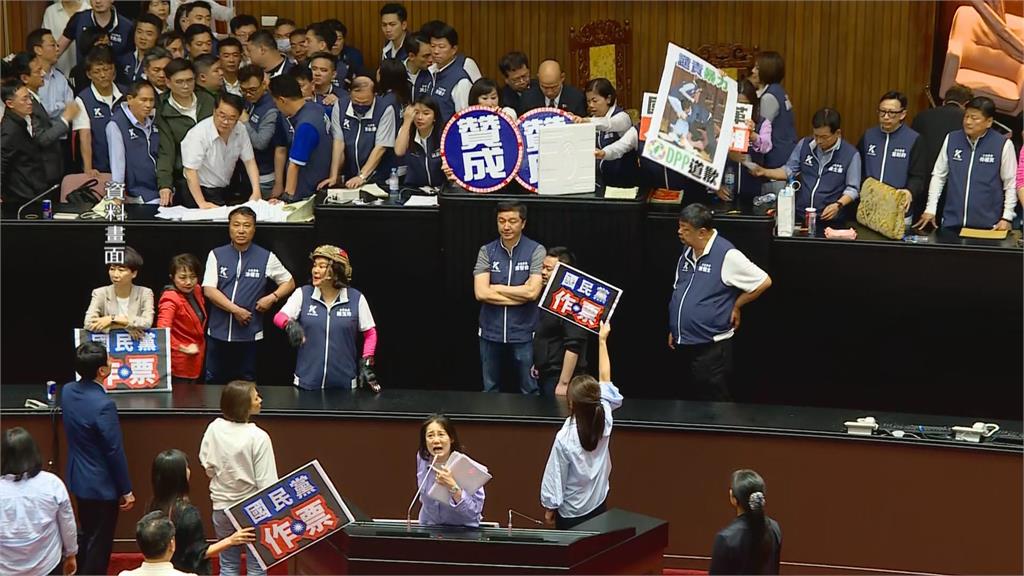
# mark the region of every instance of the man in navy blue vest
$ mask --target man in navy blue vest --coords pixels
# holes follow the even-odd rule
[[[158,154],[159,136],[152,113],[155,107],[156,91],[148,81],[142,80],[133,84],[126,95],[126,101],[115,105],[115,111],[106,128],[107,141],[110,154],[111,181],[125,184],[126,200],[159,205],[161,199],[158,191],[156,175],[156,159]]]
[[[920,136],[919,144],[922,148],[923,155],[922,162],[926,168],[930,177],[930,172],[934,166],[940,150],[948,134],[962,128],[965,105],[973,98],[972,90],[968,87],[959,84],[955,84],[947,89],[941,106],[926,109],[921,111],[915,116],[911,126]],[[914,204],[914,215],[916,219],[923,213],[927,197],[926,193]],[[941,210],[942,204],[937,208]]]
[[[135,502],[115,402],[105,391],[104,382],[112,371],[106,349],[101,343],[89,341],[76,348],[75,370],[82,379],[65,384],[61,392],[61,414],[66,435],[68,455],[65,480],[71,493],[75,495],[77,502],[77,516],[81,527],[79,533],[78,571],[83,574],[106,574],[113,543],[114,532],[119,511],[131,510]]]
[[[669,325],[668,344],[681,358],[688,381],[683,393],[684,398],[708,401],[730,401],[729,384],[733,365],[731,339],[740,325],[741,308],[761,296],[771,285],[770,277],[715,230],[711,212],[705,205],[697,203],[686,207],[680,212],[678,236],[685,247],[678,261],[669,308]]]
[[[279,112],[268,89],[264,72],[258,65],[247,65],[238,70],[237,78],[241,90],[247,103],[247,109],[240,119],[245,122],[248,131],[259,173],[260,189],[264,199],[278,198],[284,190],[284,165],[287,152],[287,143]]]
[[[800,179],[801,186],[796,196],[795,214],[797,221],[803,221],[806,208],[813,207],[817,210],[818,221],[841,227],[852,214],[847,214],[847,207],[859,197],[862,171],[860,154],[855,147],[842,138],[840,114],[835,109],[824,108],[817,111],[812,118],[813,135],[800,140],[784,166],[777,168],[765,168],[757,165],[751,172],[754,176],[779,180]]]
[[[920,201],[925,192],[931,167],[925,164],[924,147],[919,141],[919,134],[904,123],[908,101],[905,95],[897,91],[890,91],[882,96],[878,105],[879,125],[868,129],[862,137],[857,147],[862,157],[864,178],[873,178],[893,187],[905,194],[910,201],[908,208],[908,219],[914,204]]]
[[[407,72],[412,97],[414,101],[425,95],[429,95],[432,91],[434,86],[434,76],[432,70],[433,57],[429,39],[418,33],[407,36],[404,45],[409,54],[404,61]]]
[[[433,89],[431,93],[438,101],[441,114],[441,126],[445,125],[452,116],[469,105],[468,98],[470,89],[474,80],[465,68],[465,59],[458,54],[458,34],[454,27],[441,23],[429,30],[432,55]]]
[[[118,59],[117,82],[126,86],[145,78],[143,64],[145,53],[156,45],[157,40],[163,28],[163,24],[157,16],[148,13],[140,16],[136,22],[133,33],[134,43],[134,50]]]
[[[396,164],[394,152],[395,137],[397,130],[394,100],[375,96],[374,79],[362,73],[353,76],[350,98],[341,120],[344,144],[344,163],[343,170],[346,188],[358,188],[369,182],[375,182],[382,187]]]
[[[79,92],[76,101],[80,110],[71,127],[73,131],[78,132],[84,173],[110,173],[108,145],[105,130],[112,117],[115,104],[123,95],[114,82],[116,72],[111,50],[103,47],[93,47],[84,60],[90,84]]]
[[[256,227],[256,214],[251,208],[240,206],[229,213],[229,234],[232,242],[211,251],[207,259],[203,283],[204,294],[214,306],[209,307],[209,315],[206,362],[206,383],[223,384],[235,379],[256,380],[256,344],[263,336],[263,314],[294,290],[296,286],[291,275],[272,252],[253,243]],[[265,294],[268,278],[276,285],[272,292]]]
[[[334,184],[336,174],[331,171],[337,167],[333,160],[335,141],[331,133],[331,122],[322,105],[304,98],[297,80],[289,74],[271,79],[270,88],[276,106],[287,119],[285,125],[291,134],[287,137],[291,142],[288,156],[283,198],[287,201],[303,200],[313,195],[320,189]]]
[[[388,59],[396,59],[403,62],[408,55],[405,43],[407,36],[407,11],[404,5],[400,3],[387,3],[380,10],[381,27],[383,35],[387,41],[382,50],[381,60]]]
[[[994,101],[986,97],[975,97],[966,104],[962,130],[953,131],[946,137],[934,166],[928,192],[928,199],[925,211],[914,227],[921,229],[936,225],[937,204],[944,191],[947,196],[940,224],[944,228],[970,227],[984,229],[1009,230],[1014,217],[1017,200],[1015,191],[1016,159],[1012,142],[991,128],[995,111]]]
[[[91,8],[78,12],[71,17],[58,42],[58,51],[61,55],[74,42],[78,51],[77,60],[80,62],[84,60],[87,43],[80,41],[80,37],[84,32],[93,28],[99,28],[108,38],[116,60],[131,53],[134,48],[133,24],[131,20],[120,15],[113,6],[113,0],[92,0]]]
[[[479,322],[480,352],[485,392],[498,392],[500,388],[500,376],[509,361],[514,370],[520,391],[525,394],[538,394],[538,385],[531,372],[533,361],[533,337],[538,319],[538,308],[536,304],[543,286],[542,269],[546,251],[542,245],[523,235],[527,214],[526,205],[520,202],[498,202],[496,210],[499,238],[481,247],[474,268],[474,291],[476,300],[481,303]]]

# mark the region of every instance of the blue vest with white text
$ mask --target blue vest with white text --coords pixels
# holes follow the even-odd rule
[[[208,336],[219,340],[233,342],[251,342],[262,338],[263,314],[255,310],[256,301],[265,295],[267,282],[267,268],[270,252],[264,248],[252,243],[245,252],[238,252],[231,243],[213,250],[217,268],[217,287],[231,302],[253,313],[248,325],[243,326],[231,314],[217,306],[209,306]]]
[[[124,145],[125,155],[124,161],[126,193],[131,196],[141,197],[144,201],[149,202],[159,197],[156,175],[156,159],[158,154],[159,136],[156,123],[152,122],[150,134],[132,124],[127,115],[127,103],[117,105],[111,121],[115,123],[121,134]]]
[[[358,117],[353,104],[347,109],[342,121],[342,130],[344,137],[345,147],[344,174],[346,179],[354,177],[362,171],[375,145],[377,128],[385,114],[393,114],[392,107],[376,96],[371,107],[363,117]],[[369,180],[381,182],[385,181],[390,175],[390,169],[395,166],[393,148],[387,148],[373,175]]]
[[[421,69],[411,84],[411,88],[414,102],[422,96],[430,94],[433,90],[434,86],[434,77],[428,69]]]
[[[941,223],[943,227],[966,227],[988,229],[998,223],[1002,216],[1004,203],[1003,184],[1000,175],[1001,159],[1005,138],[990,127],[972,146],[963,130],[952,131],[948,136],[946,151],[948,166],[948,176],[945,188],[946,200]]]
[[[452,91],[457,84],[463,80],[470,78],[463,68],[464,58],[460,61],[457,55],[444,69],[437,71],[434,76],[433,87],[431,92],[438,101],[441,114],[441,126],[445,125],[456,112],[456,105],[452,97]]]
[[[348,299],[342,303],[340,293],[339,299],[329,305],[320,298],[313,298],[314,286],[306,285],[301,288],[302,304],[297,320],[304,329],[306,340],[298,350],[295,371],[295,385],[303,389],[310,390],[325,388],[350,388],[358,372],[357,337],[359,333],[359,304],[362,294],[351,287],[347,288]]]
[[[304,123],[312,125],[317,131],[319,138],[316,146],[312,152],[305,166],[300,167],[297,184],[295,190],[295,200],[302,200],[315,194],[318,184],[328,177],[330,172],[333,143],[333,138],[331,134],[330,119],[323,106],[314,102],[306,102],[298,112],[288,120],[293,134],[296,127]]]
[[[717,234],[708,253],[695,261],[695,254],[688,245],[677,263],[676,277],[669,305],[669,326],[676,343],[684,345],[695,345],[713,342],[715,336],[728,332],[731,328],[731,313],[739,293],[738,289],[724,285],[721,274],[724,259],[729,250],[734,248],[733,244]]]
[[[480,337],[491,342],[504,343],[518,343],[531,342],[537,321],[539,308],[535,303],[530,303],[514,306],[505,306],[482,303],[479,317]],[[486,245],[486,250],[490,264],[490,285],[503,284],[509,286],[518,286],[525,285],[529,279],[532,255],[540,244],[523,235],[511,252],[507,251],[501,243],[500,238]]]
[[[784,165],[789,158],[796,144],[797,140],[794,117],[788,95],[780,84],[774,83],[769,85],[765,93],[774,96],[778,102],[779,108],[778,114],[772,122],[772,148],[765,156],[766,167],[775,168]]]
[[[441,187],[445,181],[442,165],[441,151],[439,146],[433,147],[431,143],[431,139],[429,136],[426,143],[427,147],[426,151],[419,143],[413,141],[410,145],[404,158],[406,169],[405,185],[412,188],[418,188],[422,186]]]
[[[276,133],[280,128],[279,123],[275,128],[275,137],[267,147],[263,149],[256,149],[254,146],[254,154],[258,169],[260,175],[272,174],[275,170],[274,161],[276,144],[279,140]],[[265,92],[261,98],[255,103],[247,103],[249,115],[249,124],[253,131],[258,131],[260,121],[268,111],[276,109],[272,96],[269,92]]]
[[[910,151],[918,137],[918,133],[904,124],[891,133],[885,133],[877,126],[871,128],[864,133],[862,147],[860,151],[864,165],[865,175],[876,179],[897,189],[905,188],[908,179],[910,162]]]
[[[630,187],[637,186],[638,174],[639,169],[635,150],[628,152],[618,159],[614,160],[599,160],[598,165],[602,181],[606,186],[623,187]],[[598,131],[596,148],[601,149],[619,140],[626,132]],[[626,113],[622,108],[616,105],[613,112],[613,116]]]
[[[100,172],[110,173],[109,151],[106,133],[106,127],[112,116],[112,109],[104,102],[97,99],[91,85],[77,95],[82,101],[89,119],[92,139],[93,167]]]
[[[858,153],[855,147],[841,139],[839,148],[831,152],[826,152],[816,149],[821,156],[821,160],[812,152],[810,144],[814,141],[810,136],[799,142],[801,162],[799,176],[801,186],[796,195],[795,214],[798,220],[803,218],[805,209],[811,206],[816,208],[819,218],[824,208],[841,197],[846,187],[846,182],[851,163]],[[860,174],[855,175],[859,182]]]

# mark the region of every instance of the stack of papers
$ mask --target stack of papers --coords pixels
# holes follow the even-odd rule
[[[464,498],[474,493],[492,478],[486,467],[476,462],[459,452],[452,452],[448,459],[447,466],[453,476],[457,485],[463,490]],[[439,502],[446,503],[450,501],[451,495],[447,487],[435,481],[429,490],[428,495]]]
[[[249,207],[256,213],[258,222],[267,222],[274,223],[311,221],[313,217],[312,209],[315,196],[302,201],[291,203],[271,203],[264,200],[252,201],[239,205]],[[230,212],[239,206],[223,206],[209,209],[189,208],[182,206],[160,207],[155,217],[167,220],[190,221],[226,221]]]

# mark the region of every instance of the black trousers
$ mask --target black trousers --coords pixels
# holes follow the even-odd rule
[[[555,518],[556,529],[563,530],[570,530],[579,525],[605,512],[607,509],[605,500],[600,505],[590,512],[582,516],[573,518],[565,518],[556,512],[556,520]]]
[[[80,526],[78,537],[79,550],[77,556],[78,574],[93,574],[106,575],[112,550],[115,529],[119,512],[118,501],[90,500],[76,497],[78,508],[78,515]]]
[[[733,361],[732,342],[731,338],[717,342],[695,345],[677,345],[676,352],[680,360],[683,371],[687,376],[686,383],[681,392],[684,399],[706,401],[727,402],[732,400],[729,386],[733,370]]]

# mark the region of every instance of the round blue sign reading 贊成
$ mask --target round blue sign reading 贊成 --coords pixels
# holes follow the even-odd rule
[[[523,159],[523,142],[515,120],[502,112],[484,106],[472,106],[458,112],[447,123],[441,137],[441,152],[444,164],[450,168],[457,183],[467,190],[482,193],[493,192],[505,186],[515,178]]]

